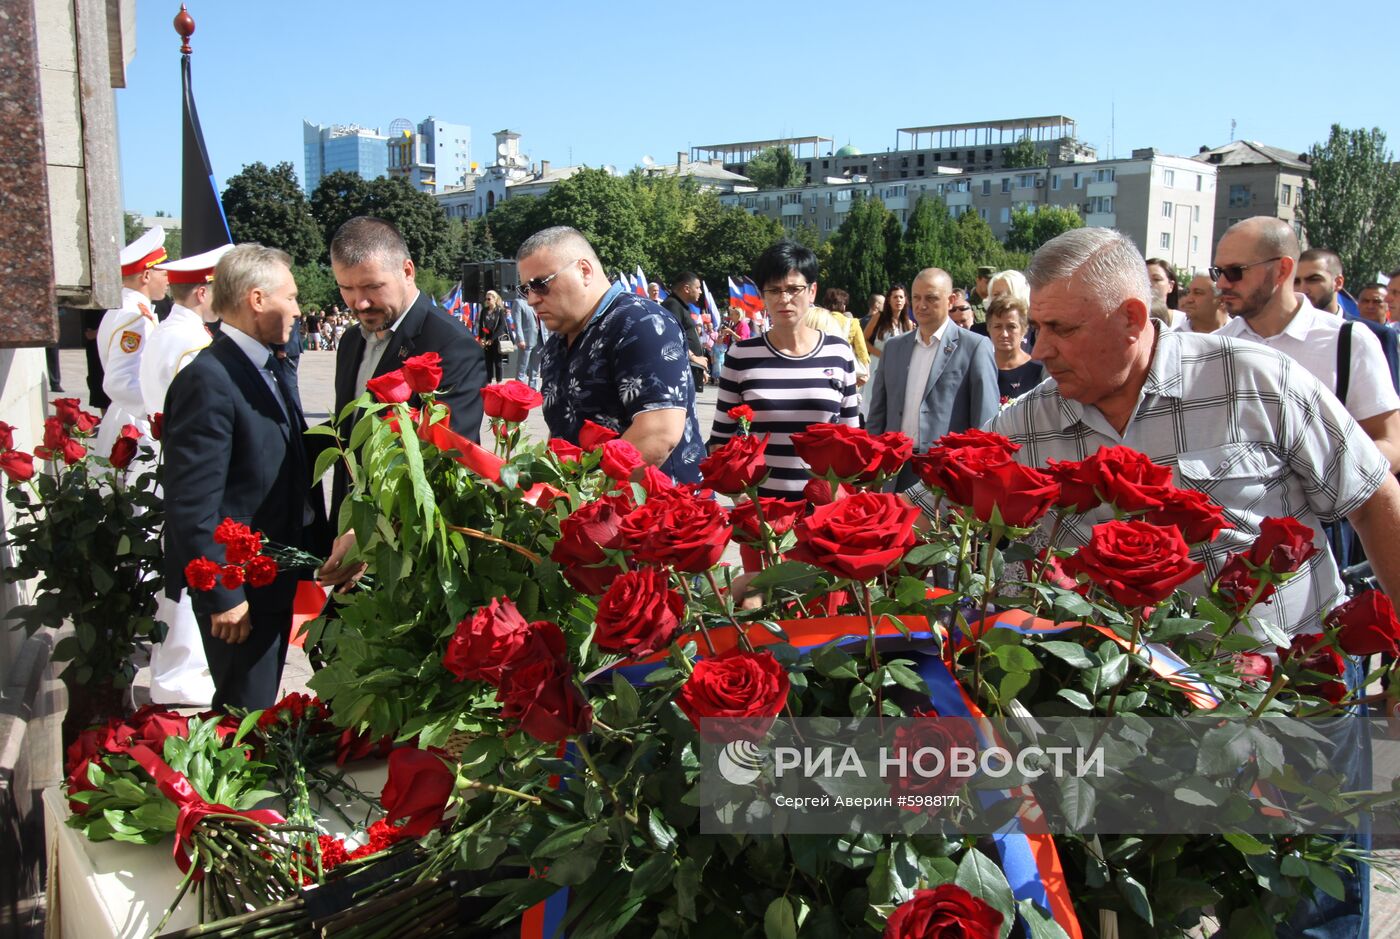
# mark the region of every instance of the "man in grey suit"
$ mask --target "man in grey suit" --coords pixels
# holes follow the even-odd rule
[[[533,308],[521,297],[514,301],[514,317],[516,325],[517,365],[516,380],[538,389],[541,364],[541,353],[544,341],[547,336]]]
[[[991,340],[958,326],[948,318],[954,290],[948,273],[935,267],[921,271],[912,286],[912,307],[917,328],[887,341],[879,368],[872,380],[872,400],[867,428],[873,434],[899,430],[914,440],[916,452],[924,452],[946,433],[981,427],[997,414],[999,402],[997,371]],[[896,481],[896,490],[903,491],[917,480],[907,466]]]

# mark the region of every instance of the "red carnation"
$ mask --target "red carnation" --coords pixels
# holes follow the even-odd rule
[[[753,408],[746,404],[741,404],[729,409],[726,413],[730,419],[740,423],[747,431],[747,426],[753,422],[755,415]]]
[[[232,590],[241,587],[245,580],[245,572],[242,566],[234,564],[226,564],[221,568],[220,583],[225,589]]]
[[[269,557],[260,555],[251,559],[247,564],[247,581],[250,586],[257,588],[269,586],[274,582],[278,574],[278,567],[276,561]]]
[[[441,355],[436,352],[427,352],[404,359],[402,367],[402,374],[405,382],[412,392],[419,394],[435,391],[442,380]]]
[[[206,558],[201,557],[191,561],[186,565],[185,572],[186,583],[193,589],[200,591],[208,591],[214,589],[220,573],[220,565]]]

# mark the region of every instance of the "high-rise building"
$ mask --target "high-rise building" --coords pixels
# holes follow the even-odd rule
[[[389,175],[405,177],[415,188],[431,194],[447,189],[465,186],[472,169],[470,149],[470,126],[441,121],[430,116],[415,125],[403,118],[397,119],[390,125],[387,150]]]
[[[363,128],[357,125],[318,125],[304,120],[304,163],[303,182],[306,193],[311,194],[325,175],[337,171],[355,172],[367,180],[386,175],[388,168],[388,139],[376,129]]]

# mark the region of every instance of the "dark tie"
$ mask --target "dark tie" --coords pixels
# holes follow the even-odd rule
[[[287,414],[293,426],[293,436],[298,438],[303,429],[304,424],[297,390],[286,370],[285,362],[274,354],[268,356],[265,367],[273,376]]]

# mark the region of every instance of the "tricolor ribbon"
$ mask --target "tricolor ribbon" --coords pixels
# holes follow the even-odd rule
[[[135,745],[128,749],[127,754],[151,776],[160,792],[179,808],[175,832],[174,859],[182,874],[188,874],[192,865],[191,848],[195,829],[203,818],[213,815],[235,816],[263,825],[285,825],[285,819],[278,813],[272,810],[237,811],[226,805],[210,803],[200,796],[186,777],[166,764],[155,752],[145,745]],[[202,879],[203,871],[195,871],[194,880]]]

